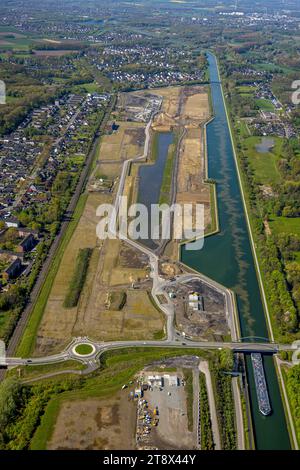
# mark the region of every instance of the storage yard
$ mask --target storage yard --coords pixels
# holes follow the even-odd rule
[[[137,410],[137,422],[136,439],[138,448],[173,449],[192,449],[194,446],[194,434],[188,431],[188,422],[185,384],[182,372],[157,372],[147,371],[142,373],[139,379],[139,388],[135,390],[135,395],[138,401]]]

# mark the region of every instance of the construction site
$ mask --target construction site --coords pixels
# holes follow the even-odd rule
[[[147,123],[150,119],[153,113],[154,113],[160,109],[162,102],[162,98],[156,95],[149,92],[141,91],[143,92],[121,93],[118,104],[117,109],[121,118],[128,121],[143,122]]]
[[[230,329],[225,294],[221,290],[199,278],[196,278],[184,283],[176,282],[164,289],[173,303],[175,310],[175,320],[177,329],[182,332],[187,336],[203,340],[223,340],[230,336]]]
[[[173,161],[165,161],[162,173],[162,184],[165,193],[173,196],[169,203],[205,203],[205,225],[209,228],[212,220],[210,198],[211,185],[205,182],[204,140],[201,136],[203,125],[209,116],[208,96],[204,87],[174,87],[119,94],[116,106],[112,112],[104,135],[97,150],[95,165],[87,186],[85,204],[77,225],[67,246],[53,281],[38,330],[35,353],[39,355],[58,351],[75,336],[88,336],[92,339],[106,341],[164,339],[166,330],[165,317],[151,296],[152,282],[148,255],[119,239],[99,239],[96,232],[99,221],[95,213],[99,204],[113,204],[117,195],[124,162],[128,159],[141,158],[141,162],[132,163],[124,179],[122,195],[128,197],[128,205],[138,201],[140,179],[138,170],[142,165],[149,167],[155,165],[155,135],[177,129],[182,138],[174,143]],[[223,319],[224,308],[208,289],[204,297],[204,305],[202,315],[176,300],[176,325],[191,336],[200,337],[213,334],[223,336],[227,333]],[[89,248],[91,252],[85,283],[82,287],[77,305],[71,308],[65,308],[65,300],[75,269],[80,248]],[[158,243],[159,267],[166,280],[179,273],[185,272],[179,261],[179,246],[177,241]],[[148,177],[141,190],[152,189],[154,178],[150,182]],[[146,134],[150,143],[146,146]],[[58,314],[61,321],[57,322]]]

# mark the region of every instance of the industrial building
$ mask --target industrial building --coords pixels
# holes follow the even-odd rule
[[[190,308],[196,311],[203,311],[204,309],[204,303],[203,296],[198,293],[194,292],[192,293],[190,293],[188,297],[188,304]]]

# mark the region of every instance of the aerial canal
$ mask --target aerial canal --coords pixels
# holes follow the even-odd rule
[[[242,335],[244,337],[268,337],[268,330],[252,253],[233,151],[216,60],[212,54],[208,54],[212,100],[215,118],[207,127],[208,175],[217,181],[217,197],[219,214],[220,232],[216,235],[206,238],[203,249],[197,252],[182,249],[182,259],[184,263],[215,280],[234,291],[236,295]],[[259,412],[252,368],[250,358],[247,357],[248,378],[255,442],[257,449],[290,449],[290,443],[284,411],[274,364],[272,356],[264,355],[263,360],[272,411],[271,415],[265,417]]]

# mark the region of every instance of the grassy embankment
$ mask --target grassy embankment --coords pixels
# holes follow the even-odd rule
[[[225,374],[219,369],[212,369],[212,375],[214,387],[214,391],[216,402],[217,414],[221,439],[222,449],[227,450],[232,450],[236,449],[235,411],[232,390],[231,377]]]
[[[37,380],[42,377],[46,374],[50,374],[58,372],[62,372],[68,370],[82,370],[86,368],[86,366],[80,362],[73,360],[65,361],[53,364],[37,365],[20,366],[12,369],[8,372],[8,376],[18,377],[22,380],[26,380],[37,379]]]
[[[248,419],[247,408],[246,399],[243,391],[239,385],[240,392],[241,404],[243,419],[243,423],[245,446],[245,450],[252,450],[250,447],[250,435],[251,431],[250,426],[252,426],[248,423]]]
[[[223,450],[235,450],[237,446],[235,416],[235,410],[232,387],[232,377],[224,372],[233,370],[233,356],[232,351],[224,349],[221,351],[216,352],[210,364],[210,368],[215,399],[218,423],[220,432],[221,444]]]
[[[205,124],[203,128],[204,150],[204,154],[203,156],[205,164],[205,175],[206,181],[210,187],[210,205],[211,221],[205,229],[205,236],[213,235],[219,232],[219,219],[218,215],[217,194],[216,183],[209,179],[208,164],[207,139],[207,133],[206,135],[207,126],[213,118],[214,114],[213,104],[211,92],[211,88],[209,86],[208,91],[208,96],[210,115],[211,117],[209,121]]]

